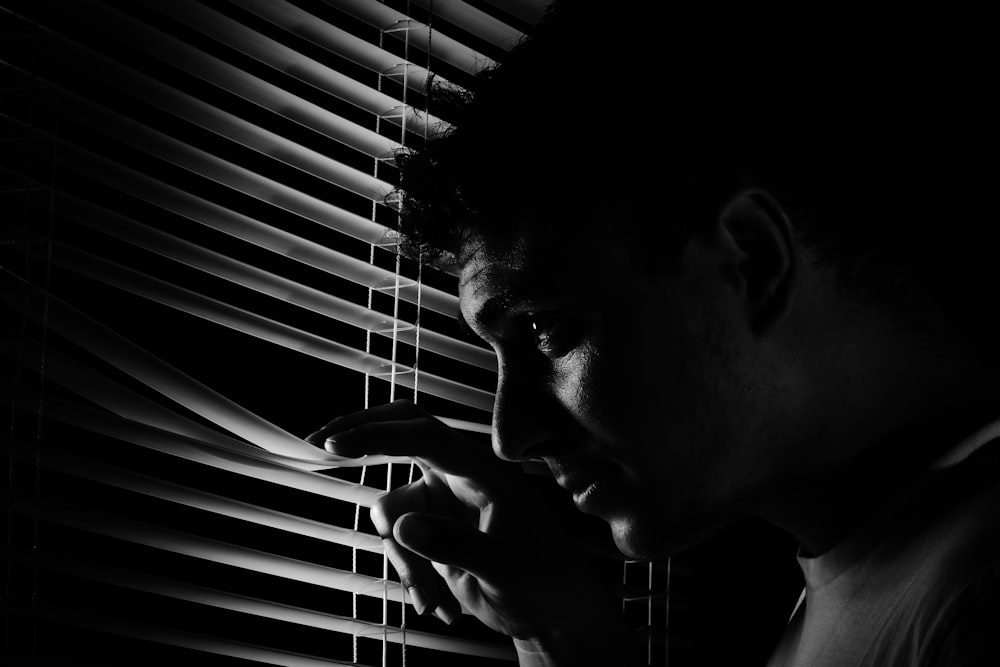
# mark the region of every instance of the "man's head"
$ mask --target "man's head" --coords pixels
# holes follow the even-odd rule
[[[880,54],[868,35],[839,33],[825,17],[792,12],[718,14],[703,5],[690,13],[661,9],[643,18],[602,15],[590,2],[573,2],[490,76],[454,117],[457,129],[405,162],[404,232],[414,241],[448,249],[458,256],[463,316],[499,352],[500,376],[494,419],[494,445],[501,457],[545,459],[562,485],[576,491],[580,508],[607,518],[623,551],[637,555],[661,554],[696,540],[723,523],[768,503],[789,480],[846,466],[855,452],[804,450],[801,442],[824,442],[841,405],[819,414],[851,381],[850,346],[829,341],[849,341],[861,310],[882,316],[881,337],[899,320],[914,326],[927,314],[925,287],[912,269],[920,257],[913,221],[933,200],[919,201],[939,181],[925,168],[938,153],[940,137],[913,138],[928,116],[916,79],[937,76],[915,64],[926,60],[907,50]]]
[[[473,253],[460,274],[461,312],[471,327],[497,350],[500,366],[494,418],[494,450],[511,460],[542,459],[549,465],[558,482],[573,493],[580,509],[608,520],[619,548],[635,556],[668,552],[704,536],[760,501],[759,494],[781,477],[792,431],[801,436],[802,424],[771,424],[791,402],[799,400],[793,367],[772,367],[781,357],[759,353],[760,343],[787,315],[788,286],[800,277],[786,220],[775,218],[748,191],[727,215],[724,226],[688,245],[673,272],[655,272],[637,263],[627,244],[595,244],[587,235],[555,239],[526,231],[508,245],[490,244]],[[753,247],[753,284],[743,277],[744,244]],[[781,335],[791,345],[796,336]]]

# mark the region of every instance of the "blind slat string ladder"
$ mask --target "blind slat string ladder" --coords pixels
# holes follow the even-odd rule
[[[405,389],[416,402],[423,393],[488,412],[493,394],[420,369],[422,348],[485,370],[495,368],[493,353],[421,326],[423,308],[454,317],[455,296],[423,284],[423,263],[416,263],[416,279],[403,276],[400,254],[380,220],[381,200],[391,187],[380,172],[414,135],[425,139],[448,124],[409,104],[410,92],[426,93],[434,57],[469,74],[492,60],[424,22],[413,21],[409,0],[404,14],[372,0],[340,0],[327,4],[379,29],[375,45],[284,1],[232,0],[232,5],[377,73],[374,89],[336,71],[206,4],[184,0],[167,12],[160,3],[140,0],[148,16],[91,0],[65,4],[42,0],[38,4],[113,33],[156,59],[168,54],[193,75],[271,113],[303,124],[370,158],[369,174],[287,139],[258,120],[246,119],[61,33],[59,20],[36,21],[0,0],[0,12],[30,24],[40,43],[56,43],[69,69],[80,67],[123,95],[143,97],[179,118],[371,201],[369,216],[330,204],[269,174],[253,170],[65,88],[58,77],[0,55],[0,66],[37,86],[30,104],[58,116],[71,103],[77,122],[103,134],[111,128],[134,147],[212,181],[369,243],[367,262],[253,218],[66,139],[58,131],[0,111],[11,127],[42,138],[57,163],[200,225],[366,286],[365,307],[211,249],[51,186],[25,169],[24,187],[51,190],[47,209],[84,228],[363,329],[363,352],[119,264],[29,228],[25,256],[265,340],[363,373],[366,409],[374,397],[372,378],[388,383],[389,401]],[[0,302],[40,327],[41,340],[4,333],[3,357],[42,376],[38,391],[2,391],[13,409],[161,455],[353,505],[353,525],[347,529],[40,446],[39,438],[14,438],[9,459],[104,486],[351,549],[351,570],[343,570],[146,523],[38,496],[11,500],[16,515],[218,563],[351,593],[351,616],[329,614],[7,543],[5,558],[32,568],[352,636],[352,661],[339,661],[117,619],[41,604],[26,609],[5,603],[15,613],[220,655],[283,665],[359,664],[359,639],[380,639],[382,667],[391,664],[390,645],[398,646],[405,665],[407,645],[498,660],[514,659],[510,646],[407,629],[405,590],[391,579],[391,568],[377,537],[361,531],[362,513],[401,477],[412,482],[416,466],[406,458],[371,457],[361,462],[340,459],[315,448],[152,355],[50,292],[5,267]],[[156,23],[182,19],[207,38],[293,76],[374,115],[371,130],[170,34]],[[442,16],[501,49],[513,47],[521,33],[461,2],[441,0]],[[164,404],[50,345],[65,339],[168,400]],[[635,590],[636,568],[646,571],[645,593],[623,600],[623,611],[638,603],[647,609],[645,631],[653,630],[654,565],[625,562],[622,582]],[[358,619],[361,597],[381,600],[381,623]],[[381,577],[360,573],[361,552],[382,556]],[[358,465],[360,482],[348,482],[318,471]],[[50,381],[99,407],[88,407],[54,395],[45,388]],[[452,427],[484,433],[490,428],[478,422],[440,417]],[[385,467],[385,490],[367,487],[374,466]],[[390,341],[387,360],[374,353],[372,332]],[[400,342],[412,347],[413,364],[399,363]],[[391,316],[376,308],[377,295],[391,296]],[[417,307],[410,322],[400,318],[403,301]],[[390,605],[400,605],[399,627],[390,623]],[[435,16],[434,0],[419,0],[415,4]],[[398,129],[398,139],[388,139],[385,123]],[[175,404],[199,416],[193,419],[167,404]],[[654,665],[652,631],[647,659]],[[388,251],[394,269],[382,268]],[[414,53],[423,53],[425,64],[414,63]],[[383,92],[390,83],[399,100]]]
[[[393,287],[393,304],[390,388],[389,401],[396,400],[397,359],[399,326],[400,280],[400,255],[396,253],[395,280]],[[389,628],[389,590],[387,584],[382,601],[382,622],[385,629]],[[408,67],[404,64],[402,70],[402,108],[407,108],[407,93]],[[408,63],[410,58],[409,45],[410,30],[404,28],[404,62]],[[417,360],[413,366],[413,401],[418,401],[417,380],[419,376]],[[386,492],[391,491],[393,479],[393,463],[387,463],[386,481]],[[370,408],[370,374],[365,373],[365,408]],[[383,580],[388,582],[390,565],[387,554],[382,555]],[[382,649],[382,665],[386,667],[388,643],[383,640]],[[354,523],[356,531],[359,526],[361,505],[355,507]],[[376,159],[373,166],[373,178],[378,182],[380,162]],[[365,340],[366,352],[371,353],[371,332],[367,331]],[[373,200],[371,207],[371,218],[374,223],[377,217],[377,202]],[[405,122],[400,134],[400,147],[404,148],[406,144]],[[369,262],[375,264],[377,244],[372,244]],[[401,609],[401,624],[405,633],[406,615],[406,604]],[[357,549],[352,549],[352,569],[357,570]],[[377,89],[381,93],[385,74],[379,72]],[[370,288],[368,294],[368,308],[372,309],[374,293]],[[354,660],[358,661],[358,640],[356,635],[354,640]],[[357,592],[351,597],[355,616],[357,616]],[[376,120],[376,132],[380,131],[383,118],[380,114]],[[385,35],[384,29],[379,36],[379,47],[382,48]],[[410,462],[409,479],[413,478],[414,464]],[[417,284],[419,318],[419,296],[422,287],[419,280]],[[366,466],[362,471],[362,481],[367,472]],[[406,589],[402,589],[405,603]],[[419,320],[416,324],[416,330],[419,331]],[[419,344],[415,353],[419,355]],[[405,634],[403,649],[405,655]]]

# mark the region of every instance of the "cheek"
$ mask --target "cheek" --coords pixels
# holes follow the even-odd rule
[[[715,493],[724,482],[725,451],[730,419],[723,394],[722,369],[708,362],[695,340],[675,332],[670,346],[661,344],[662,338],[643,335],[602,347],[600,353],[592,355],[578,384],[589,387],[584,395],[592,423],[608,445],[608,452],[625,470],[640,497],[656,505],[665,504],[677,508],[699,503]]]
[[[559,401],[588,432],[590,436],[607,448],[611,457],[635,457],[653,454],[679,424],[683,416],[691,413],[689,406],[676,410],[680,403],[677,398],[668,395],[665,378],[678,378],[678,370],[665,364],[664,359],[641,344],[598,345],[596,341],[590,340],[581,345],[573,354],[561,360],[554,368],[553,381]]]
[[[686,430],[688,420],[692,419],[698,398],[703,393],[701,373],[695,373],[689,349],[685,346],[665,346],[663,334],[647,330],[638,332],[623,339],[606,338],[589,366],[586,380],[590,388],[588,399],[600,423],[612,434],[628,443],[640,442],[654,444],[679,429]],[[675,349],[682,350],[682,354],[670,354]]]
[[[594,375],[600,353],[590,341],[585,341],[570,354],[553,362],[551,382],[557,399],[575,418],[579,423],[592,432],[600,430],[600,410],[594,408],[600,405],[602,393],[600,386],[601,380]]]
[[[588,338],[571,354],[559,360],[553,367],[553,383],[558,400],[593,434],[604,439],[611,439],[621,432],[622,425],[630,423],[648,406],[644,403],[652,380],[642,375],[649,365],[642,356],[626,354]]]

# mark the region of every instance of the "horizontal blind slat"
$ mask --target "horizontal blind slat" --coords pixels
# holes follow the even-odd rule
[[[406,30],[410,33],[405,37],[411,45],[425,52],[431,52],[434,57],[469,74],[475,74],[484,68],[491,67],[496,64],[492,59],[442,32],[419,22],[411,20],[408,16],[374,0],[323,0],[323,2],[397,38],[404,38],[400,30]]]
[[[271,619],[362,637],[369,637],[410,646],[503,660],[515,660],[515,655],[509,646],[471,640],[406,629],[320,612],[195,585],[181,581],[132,572],[91,562],[81,562],[50,554],[18,550],[11,555],[20,562],[34,562],[47,569],[123,587],[260,616]]]
[[[281,28],[306,39],[330,52],[347,59],[375,73],[397,72],[406,67],[406,75],[393,77],[411,89],[422,93],[426,91],[429,77],[433,76],[436,85],[454,86],[439,75],[433,74],[425,68],[412,62],[407,62],[398,56],[317,17],[283,0],[231,0],[235,4]]]
[[[281,71],[373,115],[398,124],[405,122],[407,128],[420,135],[433,129],[448,127],[440,119],[404,105],[398,100],[332,69],[315,62],[251,30],[213,10],[182,3],[171,3],[168,13],[172,16],[176,7],[177,13],[192,12],[190,28],[211,31],[216,20],[228,28],[213,36],[227,44],[227,34],[238,50],[272,67],[284,58],[289,60]],[[179,39],[107,5],[89,0],[79,0],[64,7],[74,15],[103,31],[110,30],[129,45],[176,66],[183,64],[190,72],[216,85],[225,84],[225,80],[216,80],[214,74],[218,69],[211,56]],[[161,11],[162,5],[149,3],[150,9]],[[54,0],[41,0],[49,4]]]
[[[240,23],[217,11],[194,0],[173,0],[168,8],[156,0],[135,0],[154,10],[183,20],[185,24],[211,38],[218,44],[224,44],[268,66],[285,73],[373,114],[382,117],[403,105],[403,101],[345,75]],[[421,136],[427,129],[446,125],[441,119],[412,107],[406,106],[407,127]]]
[[[391,184],[380,180],[368,173],[357,170],[329,157],[153,78],[102,54],[59,35],[53,34],[53,38],[59,40],[59,47],[72,65],[127,95],[154,105],[196,125],[332,183],[336,184],[354,193],[380,203],[392,188]],[[68,102],[88,108],[99,122],[102,113],[106,115],[111,112],[100,108],[84,97],[61,90],[59,103],[64,104]],[[108,117],[105,123],[115,123],[115,118]]]
[[[402,320],[392,321],[389,316],[256,267],[202,247],[76,198],[55,193],[61,213],[94,229],[161,255],[259,292],[300,306],[322,315],[386,336],[395,336],[404,343],[415,345],[417,335],[414,325]],[[496,370],[495,353],[423,327],[419,332],[421,348],[489,370]]]
[[[39,451],[36,447],[15,444],[13,450],[22,460],[33,461],[44,469],[56,471],[95,482],[205,511],[217,515],[240,520],[336,544],[380,554],[384,551],[379,537],[339,526],[323,523],[204,491],[52,450]]]
[[[152,155],[220,184],[303,217],[317,224],[330,228],[366,242],[377,244],[385,241],[387,228],[363,216],[332,204],[254,171],[195,147],[180,140],[70,92],[62,91],[58,103],[72,102],[75,120],[86,122],[99,131],[114,130],[115,136]],[[391,185],[379,181],[378,190],[366,193],[379,201],[391,191]]]
[[[2,606],[5,612],[27,618],[57,623],[105,633],[218,655],[284,667],[329,667],[335,665],[358,667],[357,663],[340,661],[277,650],[269,647],[233,641],[172,628],[139,623],[131,619],[107,616],[90,611],[82,615],[79,609],[38,603],[28,606],[20,606],[4,602]],[[135,657],[135,664],[144,664],[149,660],[147,655]]]
[[[392,288],[396,281],[396,274],[307,239],[269,225],[99,156],[88,150],[57,140],[59,147],[59,161],[63,164],[156,205],[212,229],[315,268],[377,290]],[[421,306],[452,318],[457,317],[458,301],[455,295],[424,285],[420,287],[419,301]],[[417,289],[403,289],[400,298],[411,303],[418,303]]]
[[[91,367],[80,363],[51,346],[44,347],[39,343],[21,340],[0,347],[0,354],[27,368],[33,359],[45,358],[44,378],[53,382],[123,418],[191,439],[199,444],[229,452],[261,455],[270,452],[218,432],[111,380]],[[282,457],[290,465],[297,465],[297,460]],[[2,342],[7,343],[7,339],[3,337]],[[314,465],[306,469],[316,469]]]
[[[178,45],[177,50],[170,55],[172,63],[198,77],[265,110],[293,121],[311,130],[328,137],[376,159],[390,159],[400,147],[399,143],[374,131],[335,114],[317,104],[297,96],[219,59],[186,45]],[[33,19],[24,18],[46,34],[69,44],[69,40],[47,26],[33,23]],[[20,16],[7,8],[0,6],[0,13],[12,16]],[[67,67],[76,65],[70,57]]]
[[[53,257],[54,262],[134,294],[229,328],[345,368],[369,374],[379,379],[412,388],[414,369],[303,330],[121,266],[89,254],[65,248]],[[485,411],[492,410],[493,394],[429,372],[421,372],[419,380],[421,392]],[[192,409],[191,401],[179,400],[179,393],[174,389],[168,396]],[[143,377],[143,383],[156,382],[163,386],[162,381],[147,373]],[[124,356],[111,349],[109,359],[123,360]],[[290,455],[296,455],[289,451],[281,451]]]
[[[317,564],[142,522],[127,519],[75,505],[40,499],[15,498],[10,503],[15,513],[156,549],[317,586],[400,603],[404,602],[404,590],[399,583]]]
[[[310,471],[332,467],[327,461],[278,455],[213,430],[111,380],[94,369],[79,363],[50,346],[45,351],[45,378],[132,422],[136,422],[188,438],[205,446],[239,454],[248,454],[257,459]],[[31,359],[42,358],[41,346],[24,341],[9,341],[0,335],[0,354],[27,367]],[[362,461],[347,459],[337,461],[336,467],[373,466],[391,462],[410,463],[409,458],[374,455],[370,455]],[[491,425],[438,416],[439,420],[453,428],[487,434],[491,432]]]
[[[128,419],[86,408],[52,397],[45,397],[46,417],[68,425],[139,447],[250,478],[268,482],[292,489],[369,507],[384,495],[384,491],[330,477],[286,463],[268,452],[225,447],[183,436]],[[14,396],[12,402],[17,408],[17,402],[29,399],[28,395]],[[11,401],[10,396],[0,390],[0,395]],[[36,408],[37,404],[23,406],[27,410]]]
[[[123,372],[221,427],[268,451],[295,458],[316,458],[316,448],[213,391],[205,385],[161,360],[73,307],[28,285],[26,291],[46,297],[44,313],[32,308],[26,309],[25,314],[36,321],[44,321],[49,329],[76,343],[91,353],[110,362]],[[24,305],[19,298],[9,294],[0,294],[0,299],[16,308]],[[332,455],[328,460],[331,467],[339,462]]]
[[[500,49],[508,51],[520,43],[525,36],[522,32],[479,9],[461,0],[414,0],[415,4],[431,12],[435,17],[439,17],[449,22]]]

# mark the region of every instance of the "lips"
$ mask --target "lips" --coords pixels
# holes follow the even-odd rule
[[[574,502],[581,511],[590,514],[596,513],[609,500],[607,492],[615,476],[615,466],[607,462],[597,462],[578,459],[570,461],[549,459],[547,462],[558,484],[572,493]]]
[[[611,499],[609,495],[609,491],[612,484],[611,480],[607,478],[601,478],[573,491],[573,500],[578,509],[588,514],[600,515],[602,510],[607,508]]]
[[[592,466],[567,464],[559,461],[550,461],[549,466],[558,484],[565,489],[574,493],[585,488],[607,476],[608,468],[604,466]]]

